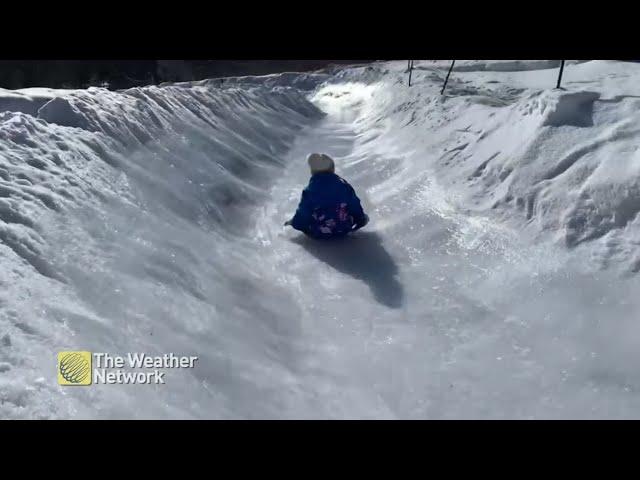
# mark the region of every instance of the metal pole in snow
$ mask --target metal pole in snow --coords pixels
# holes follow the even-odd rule
[[[444,94],[445,89],[450,75],[455,63],[455,60],[453,60],[448,71],[446,78],[441,91],[441,95]]]
[[[564,68],[565,64],[565,60],[562,60],[561,63],[558,79],[556,88],[559,89],[561,85],[561,82]]]

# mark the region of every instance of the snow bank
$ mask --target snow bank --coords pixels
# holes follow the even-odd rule
[[[21,90],[12,90],[0,89],[0,112],[10,111],[28,113],[26,114],[35,115],[40,107],[55,97],[65,94],[65,91],[40,88],[30,88]]]
[[[138,88],[120,92],[97,89],[57,92],[37,96],[15,95],[23,103],[0,113],[0,261],[2,290],[0,294],[0,363],[0,418],[28,418],[118,416],[164,416],[168,408],[177,416],[201,416],[212,406],[205,403],[186,414],[179,400],[153,401],[154,389],[122,390],[107,387],[71,394],[51,382],[56,350],[72,349],[113,352],[192,351],[211,352],[211,357],[201,356],[201,365],[210,362],[220,351],[214,344],[225,341],[225,334],[216,339],[204,333],[208,324],[236,318],[228,327],[238,328],[238,317],[212,299],[227,297],[229,308],[242,304],[244,295],[259,295],[260,283],[253,279],[255,269],[231,246],[255,219],[255,206],[266,196],[268,184],[284,169],[282,157],[301,128],[323,115],[298,90],[286,87],[217,88],[203,85]],[[197,389],[197,377],[174,378],[174,388]],[[187,331],[202,333],[202,348],[184,340]],[[261,307],[264,315],[276,307],[271,298]],[[136,407],[127,407],[129,395],[144,401]]]
[[[228,77],[223,78],[206,80],[199,82],[195,82],[195,84],[216,86],[220,87],[237,86],[253,86],[257,85],[270,88],[277,87],[290,87],[295,88],[301,91],[310,91],[314,89],[322,83],[330,79],[332,68],[325,71],[314,73],[299,73],[287,72],[276,74],[262,76]]]
[[[640,77],[640,66],[632,63],[598,61],[567,65],[563,90],[552,90],[551,76],[533,69],[557,75],[557,70],[546,70],[550,65],[535,61],[518,64],[519,72],[502,73],[508,68],[494,69],[496,73],[487,73],[486,63],[469,66],[468,72],[484,71],[480,73],[456,73],[452,75],[446,96],[441,98],[436,93],[441,77],[428,70],[414,72],[414,87],[407,89],[401,67],[385,79],[379,95],[374,96],[366,116],[359,119],[363,136],[370,130],[384,128],[388,140],[422,155],[421,165],[441,181],[458,207],[500,219],[539,239],[552,238],[571,248],[597,239],[594,267],[608,266],[614,258],[626,269],[637,269],[638,257],[633,248],[639,237],[637,215],[640,205],[636,172],[638,163],[636,139],[639,133],[640,85],[630,79]]]

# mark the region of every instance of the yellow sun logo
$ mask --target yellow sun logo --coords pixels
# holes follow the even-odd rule
[[[91,375],[92,369],[92,357],[91,352],[77,351],[70,352],[58,352],[58,383],[61,385],[90,385],[92,381]]]

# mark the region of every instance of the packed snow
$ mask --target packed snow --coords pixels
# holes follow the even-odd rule
[[[428,418],[639,418],[640,412],[640,328],[637,323],[640,258],[640,64],[614,61],[566,62],[561,90],[555,89],[558,61],[457,61],[444,96],[439,94],[449,61],[415,61],[410,88],[406,61],[333,68],[322,72],[219,79],[115,91],[30,89],[0,93],[0,418]],[[292,216],[310,174],[304,160],[311,151],[331,154],[340,173],[355,187],[372,222],[343,242],[314,242],[282,224]],[[193,369],[168,370],[165,385],[98,385],[71,388],[57,384],[56,354],[63,350],[199,357]]]

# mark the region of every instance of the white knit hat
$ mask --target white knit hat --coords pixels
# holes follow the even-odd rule
[[[328,155],[321,153],[313,153],[308,156],[307,161],[310,168],[312,174],[323,172],[334,172],[335,166],[334,161]]]

